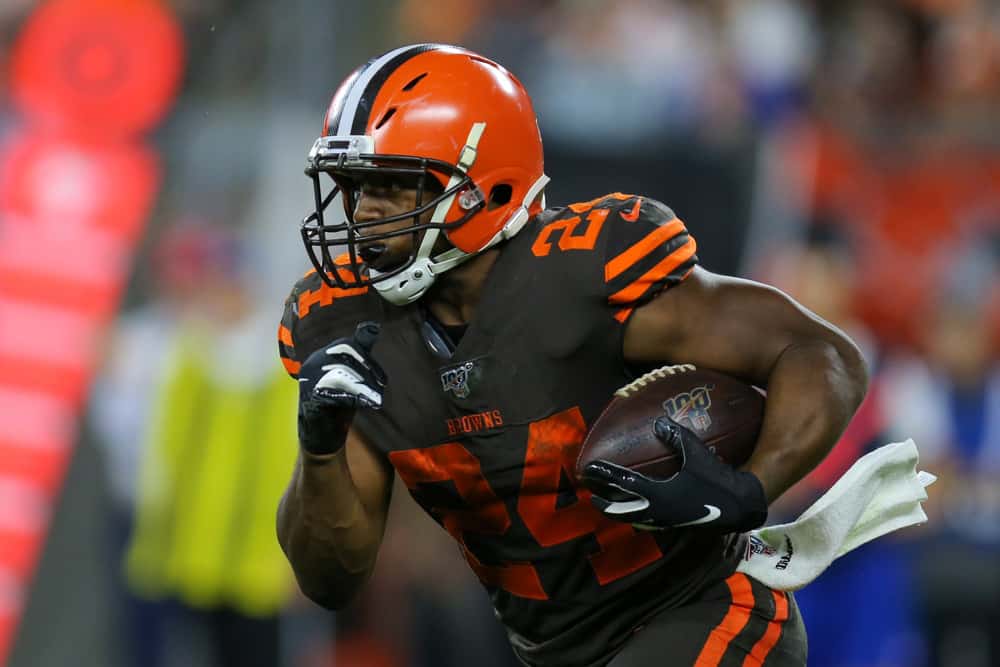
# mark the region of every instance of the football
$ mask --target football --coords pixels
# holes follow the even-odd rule
[[[653,423],[657,417],[665,415],[694,432],[722,460],[734,466],[742,465],[751,455],[762,423],[764,410],[764,393],[752,385],[724,373],[685,364],[655,369],[618,390],[611,401],[593,424],[584,441],[576,465],[577,477],[588,463],[600,458],[654,478],[667,478],[679,470],[682,458],[662,443],[654,434]]]

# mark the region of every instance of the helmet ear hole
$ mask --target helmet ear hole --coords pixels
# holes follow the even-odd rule
[[[498,184],[491,189],[488,202],[488,210],[493,210],[510,202],[512,195],[512,187],[508,184]]]

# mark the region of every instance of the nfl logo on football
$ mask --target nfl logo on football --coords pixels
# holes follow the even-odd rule
[[[668,417],[677,422],[687,421],[695,431],[704,431],[708,429],[712,422],[709,412],[711,405],[710,393],[714,385],[708,384],[694,388],[688,392],[681,393],[669,398],[663,402],[662,406]]]
[[[775,549],[771,547],[754,535],[750,535],[747,542],[744,556],[744,560],[748,561],[756,554],[761,554],[765,556],[772,556],[776,553]]]

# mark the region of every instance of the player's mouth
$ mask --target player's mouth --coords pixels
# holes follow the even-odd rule
[[[364,263],[369,268],[383,273],[387,273],[400,267],[405,261],[407,257],[399,257],[397,253],[391,253],[388,244],[381,242],[371,242],[362,244],[358,248],[358,256]]]
[[[370,242],[359,245],[357,253],[360,259],[368,266],[377,270],[381,269],[383,263],[389,258],[388,248],[387,244],[380,242]]]

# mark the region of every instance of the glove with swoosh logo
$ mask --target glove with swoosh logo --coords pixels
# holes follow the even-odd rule
[[[716,457],[693,432],[665,416],[654,421],[653,431],[665,446],[679,453],[682,458],[681,469],[668,479],[654,479],[605,460],[592,461],[583,471],[583,479],[591,489],[607,489],[606,497],[594,492],[591,502],[609,518],[631,523],[640,528],[662,529],[667,528],[696,527],[723,533],[746,531],[763,525],[767,517],[767,502],[761,482],[754,474],[733,468]]]
[[[319,456],[334,454],[344,446],[347,432],[357,408],[381,409],[386,378],[385,373],[370,353],[380,331],[379,323],[365,322],[358,325],[353,336],[334,340],[313,352],[302,365],[298,373],[299,391],[298,427],[300,446],[308,453]]]

